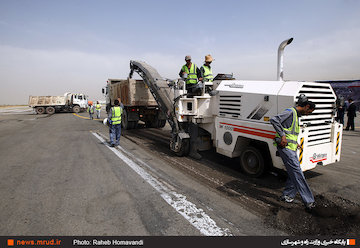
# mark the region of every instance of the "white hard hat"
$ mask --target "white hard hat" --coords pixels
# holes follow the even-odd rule
[[[106,126],[107,126],[108,118],[106,118],[103,120],[103,124]]]

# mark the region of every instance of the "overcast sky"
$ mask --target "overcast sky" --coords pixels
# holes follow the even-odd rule
[[[0,104],[26,104],[30,95],[61,95],[66,92],[85,93],[93,100],[102,100],[101,88],[105,85],[107,78],[126,78],[129,74],[129,60],[142,60],[155,67],[163,77],[175,79],[184,61],[184,56],[189,54],[200,68],[206,54],[211,54],[215,59],[213,66],[213,73],[233,73],[238,80],[276,80],[277,56],[277,49],[280,43],[287,38],[294,37],[294,42],[285,49],[284,80],[327,80],[360,79],[360,0],[333,0],[289,1],[281,0],[247,1],[231,0],[211,1],[171,1],[139,0],[133,1],[111,0],[65,0],[57,1],[43,0],[0,0]]]

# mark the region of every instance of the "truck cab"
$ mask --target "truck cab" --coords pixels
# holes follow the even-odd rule
[[[88,98],[85,94],[66,93],[65,93],[65,97],[66,95],[70,100],[71,104],[74,106],[79,106],[81,110],[81,111],[85,111],[87,109],[88,105],[87,106]]]

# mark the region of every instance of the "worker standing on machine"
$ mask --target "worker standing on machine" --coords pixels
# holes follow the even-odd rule
[[[179,75],[182,78],[186,81],[186,90],[190,93],[196,93],[199,89],[198,80],[200,81],[204,80],[201,77],[201,73],[199,69],[195,64],[191,62],[191,57],[192,56],[189,55],[185,56],[185,58],[186,64],[182,66]]]
[[[297,149],[301,148],[297,142],[300,130],[299,123],[299,116],[311,114],[315,108],[315,104],[307,99],[305,95],[300,95],[297,106],[292,108],[287,109],[282,113],[271,118],[270,121],[277,133],[275,139],[274,145],[276,145],[279,154],[283,161],[287,171],[288,177],[285,188],[281,197],[280,200],[290,203],[294,201],[295,197],[298,191],[307,210],[310,211],[315,207],[315,200],[309,186],[306,181],[297,156]]]
[[[200,68],[201,74],[201,78],[203,78],[203,81],[206,82],[213,82],[213,77],[214,79],[212,72],[211,64],[213,61],[213,59],[211,55],[210,54],[205,56],[205,61],[204,65]]]
[[[203,83],[204,83],[203,87],[205,87],[205,89],[204,93],[212,91],[212,84],[208,85],[204,85],[207,83],[212,83],[214,78],[213,75],[212,71],[211,64],[213,60],[212,56],[209,54],[205,56],[205,60],[204,65],[200,68],[201,74],[201,78],[203,78]]]

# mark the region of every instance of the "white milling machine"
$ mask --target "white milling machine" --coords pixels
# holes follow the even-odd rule
[[[200,145],[199,150],[207,150],[215,147],[217,152],[231,158],[240,157],[239,164],[245,173],[254,176],[259,176],[270,166],[283,169],[284,165],[277,153],[276,148],[272,143],[275,136],[275,131],[269,121],[271,117],[289,108],[295,106],[300,94],[305,94],[307,98],[316,104],[316,109],[311,115],[300,117],[300,131],[298,142],[302,148],[298,150],[299,159],[303,171],[315,168],[318,165],[326,165],[340,160],[342,133],[343,125],[335,121],[335,106],[336,96],[330,84],[314,82],[283,81],[283,53],[285,46],[291,43],[292,38],[281,43],[278,50],[278,81],[258,81],[234,80],[227,78],[220,79],[216,77],[213,83],[206,83],[201,96],[188,97],[183,80],[173,81],[163,79],[155,69],[143,62],[130,61],[130,79],[135,70],[142,77],[162,110],[166,114],[168,122],[172,128],[172,140],[169,147],[179,156],[187,155],[189,151],[189,139],[188,126],[190,122],[198,124],[199,130],[198,141]],[[204,89],[210,86],[212,91]]]

